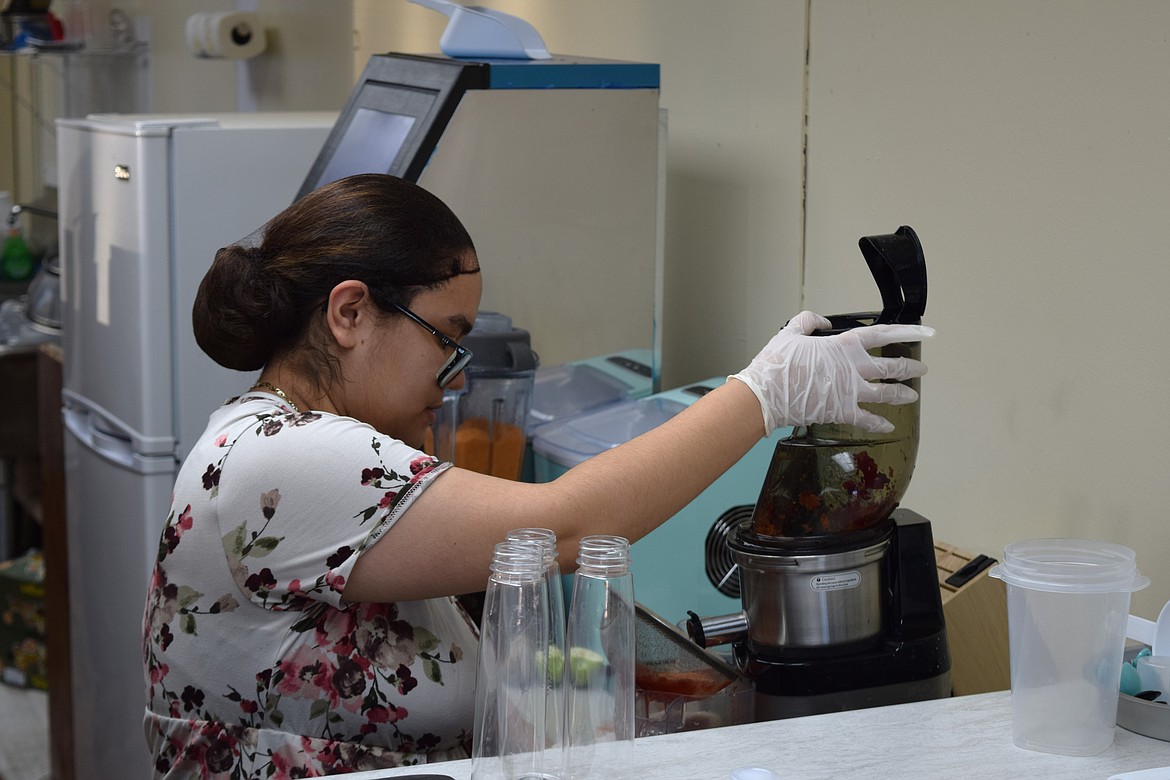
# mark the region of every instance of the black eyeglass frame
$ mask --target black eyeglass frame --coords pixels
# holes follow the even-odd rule
[[[440,388],[446,388],[470,362],[473,356],[471,351],[446,335],[407,308],[390,300],[379,290],[371,286],[367,285],[372,293],[429,332],[437,339],[444,348],[449,348],[453,350],[451,354],[436,373],[436,380]]]

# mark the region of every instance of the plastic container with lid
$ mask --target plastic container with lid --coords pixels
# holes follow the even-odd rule
[[[522,480],[535,483],[535,454],[532,447],[533,436],[540,427],[616,404],[650,395],[654,387],[654,362],[652,349],[633,349],[551,366],[542,366],[537,369],[526,431],[527,437]]]
[[[538,369],[535,379],[533,397],[528,419],[528,430],[532,432],[542,425],[630,399],[630,386],[613,376],[603,372],[591,365],[570,363]]]
[[[1089,756],[1105,751],[1113,742],[1118,708],[1118,688],[1131,592],[1147,587],[1149,580],[1137,571],[1134,551],[1122,545],[1083,539],[1032,539],[1006,545],[1003,563],[989,569],[989,575],[1003,580],[1007,585],[1013,741],[1019,747],[1054,754]]]
[[[679,402],[652,396],[611,405],[597,411],[543,426],[533,434],[533,448],[535,455],[535,478],[538,483],[551,481],[572,467],[595,455],[624,443],[656,427],[685,409],[685,405]]]

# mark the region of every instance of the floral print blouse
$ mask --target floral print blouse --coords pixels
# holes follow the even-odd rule
[[[280,778],[305,777],[469,757],[478,638],[473,622],[453,598],[393,603],[347,603],[340,595],[357,557],[395,524],[416,497],[448,466],[351,418],[315,412],[298,413],[266,393],[255,393],[228,402],[211,416],[209,426],[180,469],[145,608],[143,649],[148,700],[144,724],[157,778]],[[404,549],[402,566],[427,565]]]

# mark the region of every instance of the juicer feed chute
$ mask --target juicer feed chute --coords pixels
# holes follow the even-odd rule
[[[895,430],[887,434],[872,434],[850,425],[820,424],[795,429],[792,435],[778,443],[746,535],[755,543],[781,542],[785,549],[805,551],[870,544],[888,533],[888,517],[904,496],[912,475],[918,447],[919,402],[907,405],[874,404],[865,406],[890,421]],[[833,328],[818,333],[825,336],[876,323],[919,324],[925,308],[926,288],[925,263],[920,242],[912,229],[903,225],[894,234],[864,237],[858,243],[882,295],[883,311],[829,316]],[[881,357],[920,358],[920,343],[893,343],[877,350]],[[912,379],[904,383],[919,391],[919,380]]]

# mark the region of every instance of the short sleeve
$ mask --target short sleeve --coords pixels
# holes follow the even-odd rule
[[[350,418],[314,413],[252,415],[252,421],[218,442],[223,454],[212,478],[218,485],[211,491],[228,567],[244,596],[258,605],[274,610],[301,609],[318,600],[340,608],[346,580],[360,552],[393,526],[417,496],[449,465]]]

